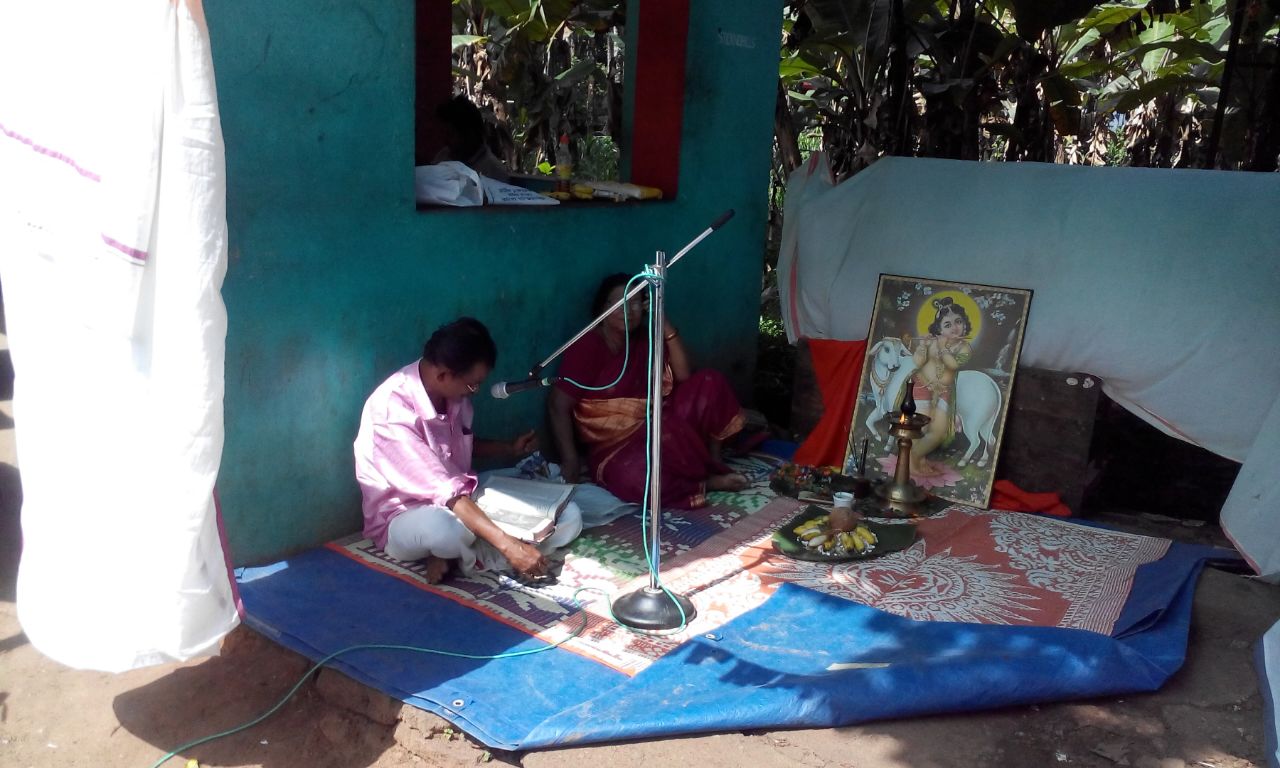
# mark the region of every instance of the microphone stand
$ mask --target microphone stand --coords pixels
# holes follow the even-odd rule
[[[651,285],[653,290],[650,307],[650,340],[658,340],[657,348],[652,350],[649,376],[651,396],[650,403],[648,441],[650,460],[648,483],[649,550],[647,554],[650,576],[649,585],[616,598],[612,604],[612,616],[618,623],[640,632],[661,632],[680,628],[688,624],[696,615],[696,609],[688,598],[674,593],[662,586],[659,578],[661,522],[661,458],[662,376],[665,365],[665,342],[663,338],[665,315],[664,295],[666,271],[703,240],[726,223],[735,213],[731,208],[685,246],[669,262],[664,251],[656,252],[655,263],[651,268],[652,276],[638,283],[621,298],[530,371],[530,378],[539,378],[543,369],[616,310],[625,305],[628,299]]]
[[[688,598],[674,593],[662,586],[659,578],[661,522],[661,449],[662,383],[665,359],[664,320],[664,297],[667,262],[665,252],[658,251],[651,269],[650,338],[656,349],[651,350],[649,421],[648,443],[650,459],[648,483],[649,551],[647,555],[650,576],[649,585],[616,598],[613,602],[611,612],[616,621],[635,630],[653,632],[676,629],[684,626],[696,616],[696,609]]]

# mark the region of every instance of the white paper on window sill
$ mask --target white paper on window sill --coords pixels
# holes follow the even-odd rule
[[[480,176],[486,203],[500,205],[558,205],[559,201],[523,187],[502,182],[486,176]]]

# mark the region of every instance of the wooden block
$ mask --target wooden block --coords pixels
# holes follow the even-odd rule
[[[1095,427],[1091,459],[1096,477],[1085,501],[1092,509],[1140,512],[1181,519],[1216,521],[1239,471],[1240,464],[1161,432],[1107,397],[1099,403],[1098,420]]]
[[[817,425],[824,411],[823,402],[807,341],[801,338],[796,347],[790,416],[790,427],[792,434],[802,441]]]
[[[1057,492],[1074,513],[1079,514],[1081,501],[1089,478],[1090,450],[1102,381],[1088,374],[1062,372],[1020,366],[1015,379],[996,471],[996,479],[1008,479],[1025,490],[1035,492]]]

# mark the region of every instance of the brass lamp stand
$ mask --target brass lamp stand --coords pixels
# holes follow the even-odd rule
[[[922,437],[924,428],[932,421],[929,417],[916,413],[916,406],[912,390],[912,384],[909,380],[905,385],[907,391],[899,412],[890,414],[891,420],[888,430],[890,434],[897,438],[898,456],[893,479],[879,484],[875,491],[889,509],[906,516],[917,517],[924,515],[924,503],[928,497],[927,493],[910,479],[910,454],[913,441]]]

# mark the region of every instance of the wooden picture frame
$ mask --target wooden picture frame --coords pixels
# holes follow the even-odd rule
[[[1032,294],[1032,290],[880,274],[846,453],[845,471],[850,474],[867,442],[866,475],[873,479],[892,477],[896,463],[896,442],[886,431],[888,413],[898,410],[910,381],[919,412],[932,420],[912,449],[913,481],[939,498],[983,508],[989,505],[996,465]]]

